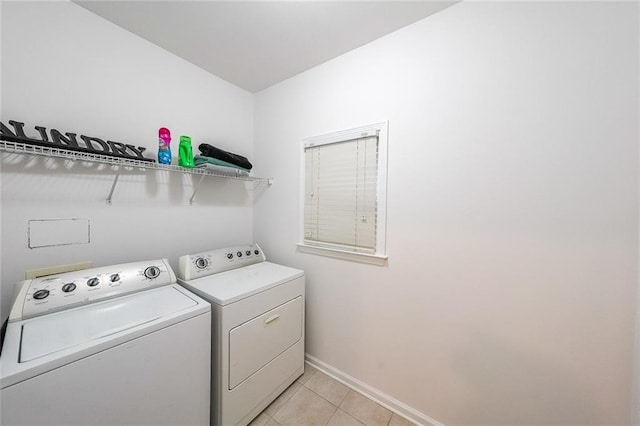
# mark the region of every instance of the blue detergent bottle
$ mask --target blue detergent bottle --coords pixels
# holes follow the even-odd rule
[[[172,158],[170,146],[171,136],[169,129],[162,127],[158,131],[159,138],[158,161],[161,164],[171,164]]]

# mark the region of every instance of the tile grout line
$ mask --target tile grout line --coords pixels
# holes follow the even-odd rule
[[[390,425],[394,415],[397,414],[373,400],[368,396],[361,393],[331,376],[331,375],[324,373],[322,370],[316,369],[316,371],[305,383],[305,387],[330,403],[333,404],[331,401],[329,401],[321,395],[316,392],[312,389],[306,386],[306,385],[311,379],[314,376],[319,372],[328,376],[330,379],[347,387],[348,391],[341,399],[341,400],[337,405],[338,410],[341,410],[365,426],[369,426],[365,422],[356,417],[348,411],[341,408],[342,405],[351,391],[362,396],[369,401],[392,413],[385,425],[386,426]]]
[[[351,389],[347,387],[348,391],[345,395],[337,405],[330,401],[326,398],[307,386],[305,385],[310,381],[311,377],[301,386],[303,386],[308,390],[312,392],[326,401],[337,408],[339,408],[346,398],[346,397],[351,390]],[[332,380],[334,380],[338,383],[343,384],[329,376]],[[315,372],[314,375],[316,374]]]
[[[292,398],[300,392],[303,387],[335,408],[332,413],[324,424],[324,426],[328,425],[339,410],[341,410],[340,406],[343,404],[350,392],[354,392],[354,389],[347,386],[348,391],[341,399],[339,403],[335,404],[319,393],[307,385],[318,372],[324,373],[322,371],[310,365],[314,370],[303,383],[298,380],[294,381],[291,386],[296,384],[300,387],[284,401],[277,411],[275,411],[273,416],[266,413],[266,407],[264,413],[268,419],[267,424],[271,419],[276,425],[283,426],[274,417],[286,406],[290,403]],[[363,425],[366,426],[366,423],[355,417],[347,411],[342,410],[348,415]],[[393,418],[394,411],[388,410],[391,411],[391,415],[385,425],[389,426]],[[344,385],[341,381],[337,380],[330,375],[326,375],[332,380]],[[380,405],[363,394],[362,396],[368,400],[378,405]],[[386,407],[381,406],[381,407],[386,409]]]
[[[325,426],[328,425],[328,424],[335,415],[338,409],[338,407],[336,407],[336,408],[332,414],[328,419],[326,423],[324,424]]]
[[[348,411],[341,409],[341,405],[344,401],[349,393],[354,390],[349,388],[347,393],[341,400],[340,404],[336,405],[332,402],[328,400],[323,396],[318,393],[312,389],[306,386],[306,381],[303,385],[306,389],[318,396],[336,408],[336,409],[332,415],[329,419],[329,422],[333,416],[338,410],[342,410],[346,414],[348,415],[365,426],[367,426],[365,423]],[[390,422],[393,415],[392,411],[392,415],[386,424],[388,426]]]
[[[336,405],[306,385],[310,382],[310,380],[320,371],[314,368],[316,371],[301,385],[304,387],[308,390],[313,393],[327,402],[331,405],[335,407],[335,409],[325,424],[325,426],[328,424],[335,415],[340,408],[339,407],[346,397],[346,393],[345,395],[342,399],[340,403],[341,404]]]
[[[425,423],[418,422],[411,417],[411,411],[417,411],[409,407],[405,407],[410,409],[409,414],[405,413],[404,404],[400,403],[400,407],[392,402],[399,403],[389,396],[383,394],[389,401],[384,398],[380,399],[376,398],[375,392],[371,393],[370,387],[354,378],[332,367],[307,353],[305,356],[305,363],[335,380],[345,385],[352,391],[362,396],[372,402],[391,412],[393,418],[394,414],[404,420],[408,421],[411,425],[418,426],[424,425],[439,426],[446,426],[441,423],[429,418],[422,413],[417,412],[420,416],[430,419]]]
[[[301,387],[292,394],[287,399],[283,401],[282,405],[275,411],[274,416],[270,416],[267,414],[275,422],[280,425],[280,423],[273,417],[282,410],[287,403],[297,394],[304,385],[305,384],[298,383],[297,380],[289,386],[294,386],[292,385],[297,384]],[[266,407],[265,410],[266,412]]]

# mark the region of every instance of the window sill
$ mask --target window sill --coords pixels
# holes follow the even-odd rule
[[[388,256],[360,253],[336,249],[308,245],[301,243],[297,243],[297,251],[300,252],[324,256],[357,262],[372,264],[380,266],[386,266],[388,258]]]

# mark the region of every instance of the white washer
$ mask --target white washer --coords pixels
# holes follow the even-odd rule
[[[6,425],[62,424],[68,425],[181,424],[203,425],[209,423],[211,310],[208,303],[175,283],[175,275],[165,259],[84,270],[44,277],[19,283],[19,292],[11,312],[0,359],[0,384],[1,424]]]
[[[178,282],[212,303],[212,384],[211,425],[246,425],[304,372],[304,314],[305,288],[303,271],[268,262],[258,244],[213,250],[206,252],[183,256],[179,259]]]

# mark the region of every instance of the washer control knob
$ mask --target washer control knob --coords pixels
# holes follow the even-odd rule
[[[153,279],[157,278],[160,274],[161,271],[160,271],[158,267],[154,266],[150,266],[145,269],[144,273],[145,277],[149,279]]]
[[[87,285],[90,287],[94,287],[98,285],[100,281],[99,280],[99,279],[95,277],[93,278],[92,278],[87,281]]]
[[[76,288],[76,284],[71,282],[72,283],[67,283],[62,286],[62,291],[66,293],[68,293],[74,291]]]
[[[200,257],[196,259],[195,264],[196,268],[200,270],[207,268],[209,264],[208,260],[204,258]]]
[[[254,250],[254,254],[257,255],[259,254],[259,250],[255,249],[257,250]]]
[[[116,274],[111,274],[109,278],[112,283],[116,282],[120,280],[120,277],[118,273],[114,273]]]
[[[242,257],[242,253],[243,252],[239,251],[236,253],[237,257]]]
[[[231,253],[227,253],[226,256],[228,259],[232,259],[233,258],[233,254]]]
[[[33,298],[37,300],[45,299],[45,298],[49,296],[50,293],[49,290],[43,289],[39,290],[38,290],[33,294]]]
[[[248,250],[244,253],[248,256],[252,255],[251,254],[251,251],[249,250]]]

